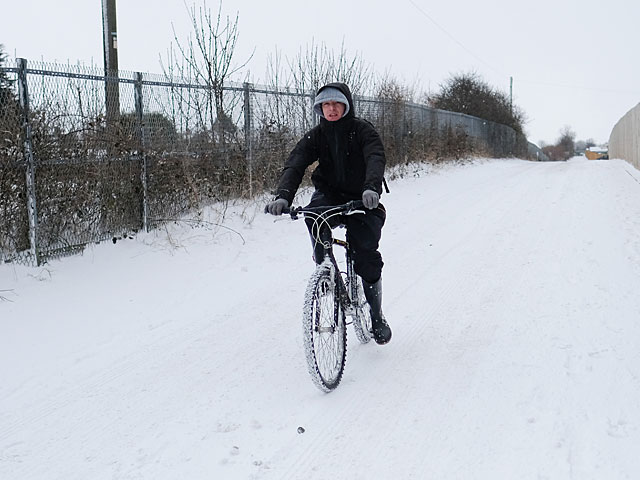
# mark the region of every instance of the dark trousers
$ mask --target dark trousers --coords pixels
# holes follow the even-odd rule
[[[386,212],[383,205],[379,204],[377,208],[370,210],[364,208],[365,214],[343,215],[331,221],[330,225],[332,229],[342,223],[347,227],[346,239],[350,246],[353,253],[355,271],[368,283],[376,283],[380,278],[383,265],[382,257],[378,250],[381,233],[386,217]],[[322,245],[318,245],[316,238],[318,225],[314,223],[312,218],[308,216],[305,221],[310,232],[312,243],[314,247],[314,257],[318,263],[322,262],[324,251]],[[332,198],[317,190],[312,196],[311,201],[307,206],[312,207],[334,205],[345,203]],[[324,225],[320,231],[320,237],[323,241],[329,238],[328,226]]]

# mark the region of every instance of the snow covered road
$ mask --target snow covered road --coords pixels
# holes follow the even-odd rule
[[[95,246],[80,256],[55,261],[40,269],[0,265],[0,450],[0,478],[10,480],[49,479],[461,479],[537,478],[619,479],[640,477],[640,294],[640,173],[624,162],[575,160],[559,163],[535,163],[516,160],[486,160],[463,166],[418,170],[390,183],[391,193],[382,198],[389,213],[383,236],[385,312],[395,334],[389,346],[359,345],[351,329],[343,384],[329,395],[318,392],[308,377],[302,350],[300,315],[305,284],[313,266],[304,223],[261,215],[260,205],[232,207],[227,213],[227,228],[207,229],[181,224],[123,241]]]

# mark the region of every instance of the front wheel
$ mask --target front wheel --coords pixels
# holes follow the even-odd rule
[[[308,369],[314,383],[321,391],[328,392],[336,388],[340,382],[343,374],[346,356],[346,330],[345,313],[340,303],[339,293],[334,270],[325,266],[319,266],[310,279],[306,290],[303,314],[303,334],[304,346]]]

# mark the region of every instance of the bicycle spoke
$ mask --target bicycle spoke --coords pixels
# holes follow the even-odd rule
[[[331,270],[319,269],[311,279],[307,295],[305,314],[305,345],[309,370],[315,384],[324,391],[329,391],[337,386],[341,379],[344,365],[346,350],[346,330],[343,311],[337,302],[335,282],[331,279]]]

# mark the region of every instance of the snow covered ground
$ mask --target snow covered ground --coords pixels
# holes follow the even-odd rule
[[[391,183],[391,194],[382,198],[390,214],[383,235],[385,312],[394,331],[393,341],[385,347],[358,344],[351,330],[344,382],[330,395],[317,391],[307,374],[302,349],[300,313],[306,281],[313,267],[304,223],[262,215],[260,205],[234,206],[227,211],[226,228],[197,228],[184,224],[87,249],[83,255],[55,261],[41,268],[0,265],[0,478],[8,480],[193,479],[640,479],[640,173],[624,162],[575,160],[559,163],[533,163],[517,160],[486,160],[463,166],[417,171]]]

